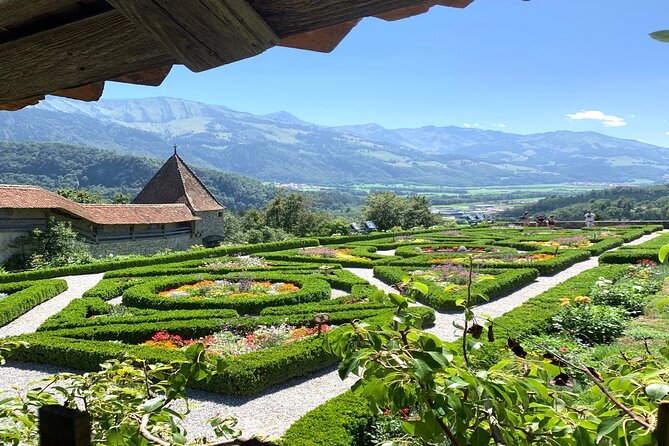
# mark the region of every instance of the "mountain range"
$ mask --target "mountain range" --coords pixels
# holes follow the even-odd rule
[[[173,143],[178,145],[180,154],[188,163],[249,176],[265,181],[280,183],[301,183],[342,186],[365,183],[463,186],[533,184],[567,182],[595,182],[624,183],[636,181],[663,182],[669,178],[669,150],[637,141],[619,139],[593,132],[557,132],[523,135],[470,128],[429,126],[415,129],[387,129],[375,124],[328,127],[306,122],[286,112],[258,115],[233,110],[226,107],[178,99],[161,97],[141,99],[115,99],[89,103],[51,97],[39,105],[16,112],[0,112],[0,140],[17,141],[48,141],[87,146],[123,153],[164,159],[171,154]]]

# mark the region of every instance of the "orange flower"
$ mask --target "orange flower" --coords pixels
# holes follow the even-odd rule
[[[588,303],[592,300],[589,297],[585,296],[578,296],[574,298],[575,302],[582,303]]]
[[[560,298],[560,305],[563,307],[565,307],[569,305],[571,301],[570,300],[569,298]]]

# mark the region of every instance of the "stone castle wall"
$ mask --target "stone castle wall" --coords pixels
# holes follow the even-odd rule
[[[116,255],[138,254],[139,255],[152,255],[159,251],[170,249],[173,251],[183,251],[187,250],[193,245],[198,244],[202,244],[202,238],[194,238],[186,234],[187,235],[143,240],[127,240],[95,244],[86,244],[87,248],[94,257],[105,257],[111,254]]]
[[[201,220],[195,222],[194,231],[194,237],[203,240],[208,238],[219,239],[222,241],[224,233],[224,223],[223,210],[219,211],[194,212],[195,215],[201,219]]]

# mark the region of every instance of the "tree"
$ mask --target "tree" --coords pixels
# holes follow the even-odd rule
[[[321,226],[325,224],[331,218],[328,214],[311,211],[311,204],[307,198],[300,194],[294,192],[284,197],[283,193],[279,193],[265,208],[265,221],[266,225],[299,236],[306,236],[319,234]]]
[[[109,203],[111,202],[100,193],[95,191],[91,191],[86,189],[79,189],[61,188],[56,190],[57,194],[76,202],[86,204]],[[123,194],[117,193],[118,196]]]
[[[369,195],[366,202],[364,214],[366,220],[372,220],[380,230],[386,230],[396,227],[401,227],[407,229],[418,226],[429,227],[439,222],[439,217],[431,213],[430,208],[430,202],[428,198],[424,196],[416,195],[405,197],[400,197],[390,192],[376,192]]]
[[[364,219],[373,221],[380,230],[387,230],[395,227],[402,226],[402,205],[400,197],[390,192],[376,192],[370,194],[367,198],[364,211]]]

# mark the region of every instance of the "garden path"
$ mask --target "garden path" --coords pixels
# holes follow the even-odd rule
[[[251,397],[230,397],[199,391],[190,391],[191,411],[185,422],[190,435],[204,435],[211,432],[207,422],[209,418],[218,414],[236,417],[239,421],[238,427],[247,433],[254,433],[260,436],[280,437],[292,423],[327,400],[340,394],[349,388],[353,380],[341,381],[335,369],[331,368],[317,375],[292,380]],[[547,290],[563,281],[597,265],[597,257],[593,257],[550,277],[543,277],[507,296],[479,306],[476,311],[496,317],[516,307],[530,298]],[[7,388],[14,385],[24,388],[33,380],[43,378],[63,370],[50,366],[14,362],[0,368],[0,387]],[[461,317],[456,313],[437,313],[436,324],[429,331],[445,340],[454,340],[458,335],[452,324]],[[395,292],[393,288],[374,278],[371,269],[357,268],[345,268],[349,271],[368,281],[386,292]],[[79,296],[73,295],[68,300],[79,297],[86,287],[92,287],[102,275],[90,275],[86,283],[72,284],[71,288],[77,287]],[[30,322],[30,316],[26,319],[27,327],[12,329],[24,333],[35,329],[40,323]],[[38,316],[43,320],[60,310],[66,302],[53,307],[48,314],[46,309]],[[656,233],[639,238],[627,245],[636,245],[656,237],[662,233]],[[0,336],[5,336],[4,331],[0,330]]]

